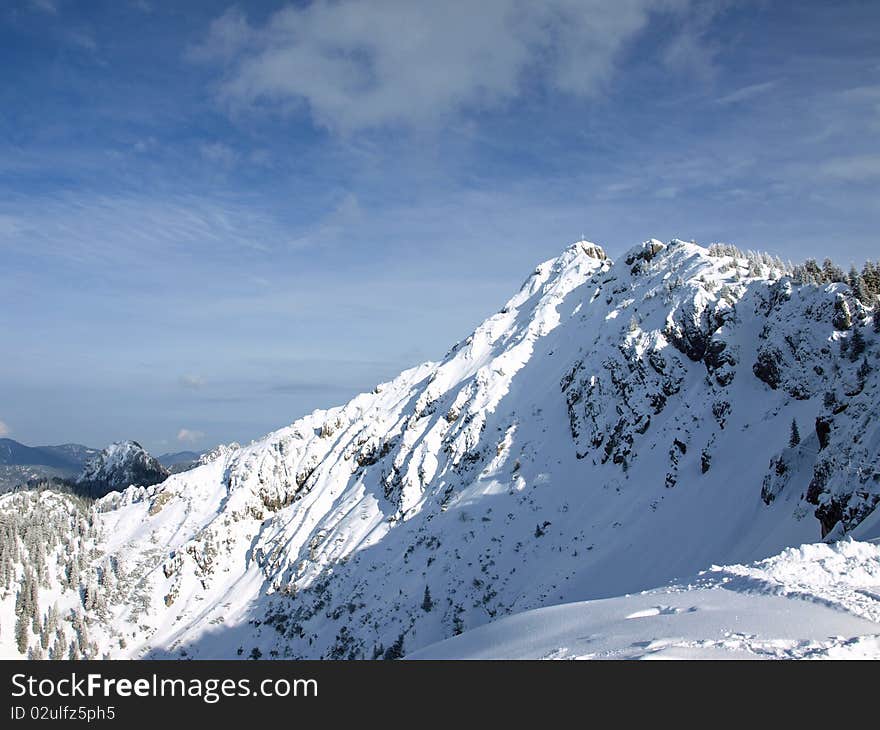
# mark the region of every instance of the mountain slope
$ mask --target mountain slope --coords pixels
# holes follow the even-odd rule
[[[151,487],[132,488],[103,498],[93,508],[96,556],[82,570],[82,582],[94,577],[104,615],[87,609],[84,620],[101,650],[115,656],[213,656],[396,657],[510,614],[560,603],[600,598],[651,588],[718,563],[746,563],[801,543],[838,538],[870,517],[880,495],[880,428],[871,417],[878,407],[877,337],[870,329],[871,314],[844,285],[797,285],[778,263],[711,253],[693,243],[648,241],[612,263],[598,246],[581,241],[537,268],[514,297],[438,363],[421,364],[341,407],[315,412],[245,448],[219,448],[204,465]],[[74,609],[70,594],[48,580],[47,595]],[[788,446],[792,419],[804,437]]]

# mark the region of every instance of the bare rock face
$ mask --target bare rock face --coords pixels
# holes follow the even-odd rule
[[[766,346],[759,350],[757,359],[752,368],[755,376],[774,390],[778,388],[782,380],[782,354],[778,349],[772,346]]]
[[[575,246],[580,252],[589,257],[602,261],[609,260],[603,248],[597,244],[586,241],[579,241]]]
[[[624,260],[627,265],[631,266],[638,261],[650,261],[659,253],[665,249],[667,245],[655,239],[651,239],[642,243],[640,247],[630,251],[627,255]]]

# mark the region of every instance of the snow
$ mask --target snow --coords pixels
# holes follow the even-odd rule
[[[752,564],[794,546],[851,535],[862,540],[880,536],[875,505],[880,497],[877,338],[865,328],[873,368],[864,379],[834,343],[851,335],[833,327],[836,297],[849,295],[846,287],[798,286],[771,265],[758,276],[746,260],[714,255],[693,243],[648,241],[613,263],[596,245],[580,241],[538,267],[509,302],[438,362],[420,364],[342,406],[314,412],[250,445],[219,448],[200,466],[154,485],[108,495],[95,504],[99,544],[93,566],[113,556],[123,588],[107,595],[108,620],[92,617],[91,631],[103,652],[114,657],[234,657],[257,648],[265,657],[378,657],[399,641],[410,654],[464,631],[468,637],[549,611],[565,625],[588,621],[579,637],[615,631],[647,645],[625,650],[641,656],[653,640],[687,637],[714,644],[653,646],[650,654],[758,652],[759,645],[739,636],[758,636],[766,653],[797,654],[797,641],[819,642],[815,651],[871,653],[871,615],[854,615],[870,598],[847,589],[832,607],[797,597],[818,589],[799,575]],[[612,635],[582,646],[563,634],[530,647],[507,644],[511,652],[589,654],[623,651]],[[694,585],[687,600],[678,588],[645,598],[629,595],[682,581],[713,565],[725,565],[729,585]],[[803,559],[838,577],[837,557],[812,552]],[[757,570],[786,589],[753,591],[757,578],[737,571]],[[15,598],[0,594],[0,615],[7,624]],[[803,441],[788,448],[791,419],[799,423]],[[828,444],[822,447],[814,423],[829,420]],[[854,299],[848,304],[854,321],[869,321]],[[421,608],[426,586],[435,600],[431,612]],[[832,643],[831,635],[860,639],[853,645]]]
[[[880,548],[872,544],[849,541],[833,545],[815,544],[786,550],[777,556],[754,564],[717,567],[699,575],[691,584],[671,586],[624,597],[567,604],[533,610],[505,618],[412,653],[409,659],[880,659]]]

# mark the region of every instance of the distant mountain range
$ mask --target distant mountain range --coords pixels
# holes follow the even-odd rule
[[[101,450],[80,444],[72,443],[50,446],[28,446],[9,438],[0,438],[0,494],[29,481],[56,478],[74,480],[81,476],[88,464],[101,454]],[[155,461],[171,473],[179,473],[195,466],[198,462],[201,453],[191,451],[168,453],[155,457]]]
[[[197,464],[201,456],[200,452],[184,450],[185,451],[167,453],[160,455],[156,458],[158,462],[167,468],[173,473],[177,473],[181,471],[185,471]]]
[[[76,473],[80,471],[88,460],[97,454],[99,450],[91,448],[78,444],[66,444],[54,446],[44,446],[30,447],[8,438],[1,438],[0,443],[0,465],[9,466],[44,466]]]

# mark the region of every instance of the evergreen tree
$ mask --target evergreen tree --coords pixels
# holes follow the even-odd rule
[[[830,258],[826,258],[823,262],[822,268],[822,272],[825,282],[846,282],[846,278],[843,272]]]
[[[26,591],[22,588],[16,593],[16,597],[14,609],[15,616],[21,616],[26,610]]]
[[[47,612],[45,627],[48,633],[54,635],[58,628],[59,612],[57,603],[54,603]]]
[[[851,265],[850,271],[848,275],[848,282],[852,290],[854,296],[861,302],[867,302],[868,300],[866,289],[863,278],[854,265]]]
[[[43,623],[39,633],[40,645],[43,650],[48,650],[49,646],[50,633],[48,629],[48,621],[43,622]]]
[[[463,620],[457,612],[453,619],[453,635],[460,635],[464,630],[464,624]]]
[[[819,285],[824,282],[823,273],[815,259],[808,259],[803,263],[804,279],[804,283]]]
[[[432,609],[434,604],[433,603],[430,592],[429,588],[426,584],[423,601],[421,605],[422,610],[429,613]]]
[[[854,362],[865,352],[866,342],[859,326],[856,326],[853,331],[852,340],[849,348],[851,361]]]
[[[865,262],[862,272],[862,278],[866,293],[869,298],[870,302],[876,306],[876,299],[880,292],[880,266],[876,265],[869,260]]]
[[[82,594],[83,598],[83,606],[88,611],[94,610],[97,606],[97,586],[94,577],[90,577],[88,581],[85,589]]]
[[[39,588],[37,580],[32,572],[28,571],[27,578],[27,583],[30,594],[29,603],[33,615],[37,615],[38,611],[37,607],[38,603]]]
[[[12,581],[14,569],[10,553],[4,544],[4,549],[0,558],[0,586],[4,589],[8,590]]]
[[[385,652],[382,659],[389,660],[395,660],[403,657],[404,653],[404,643],[405,637],[403,633],[401,633],[398,638]]]
[[[30,622],[23,612],[17,618],[15,626],[15,633],[16,647],[20,653],[25,654],[27,651],[29,643],[29,634]]]
[[[59,629],[52,648],[50,651],[49,658],[53,660],[59,661],[64,659],[65,648],[66,644],[65,638],[63,632]]]
[[[793,448],[800,443],[800,436],[799,431],[796,420],[792,418],[790,433],[789,447]]]

